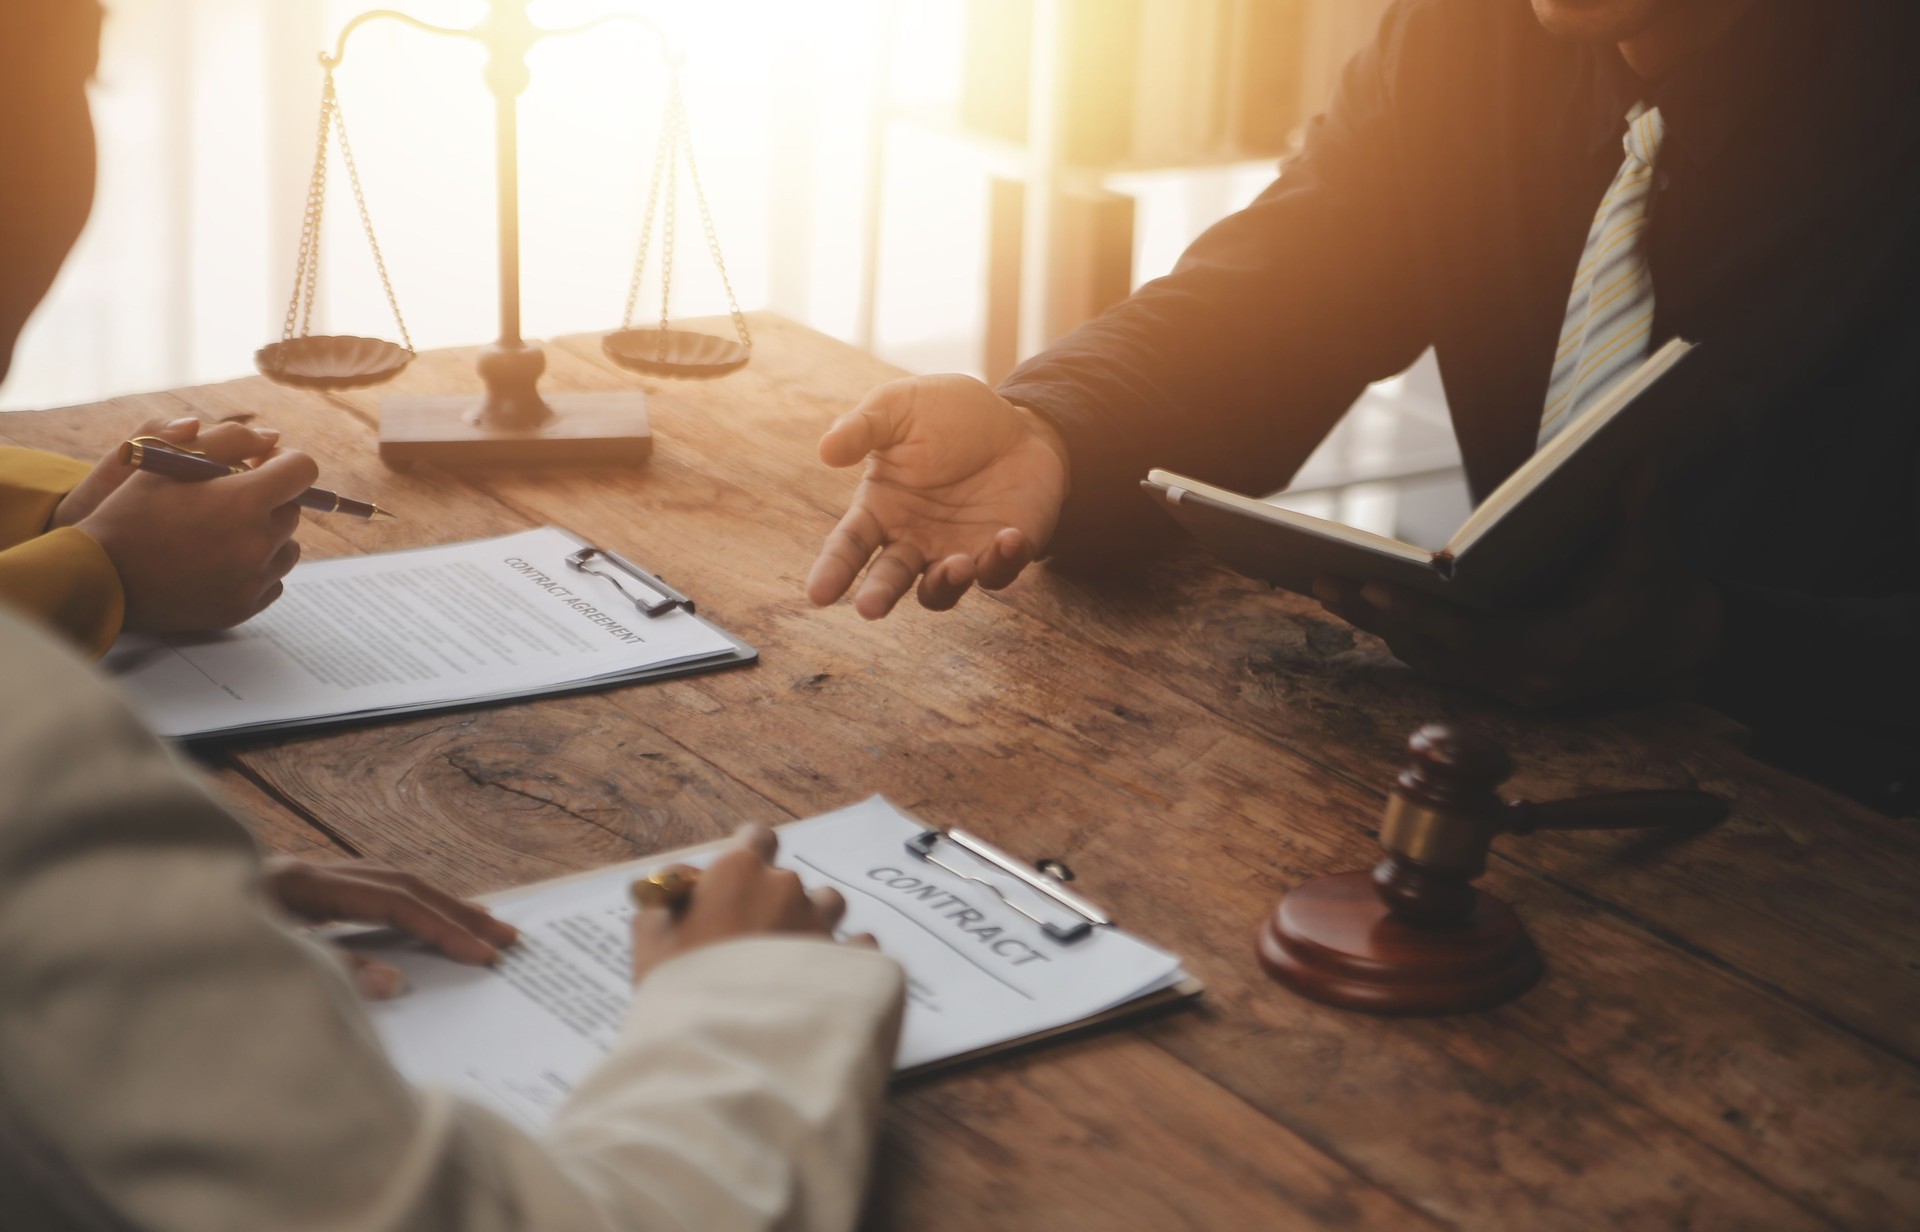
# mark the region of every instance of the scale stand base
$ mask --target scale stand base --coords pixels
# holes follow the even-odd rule
[[[653,447],[645,393],[635,390],[603,392],[549,393],[542,395],[554,416],[535,428],[523,430],[494,429],[469,422],[481,401],[480,395],[440,397],[389,397],[381,403],[380,456],[386,464],[402,469],[420,463],[451,467],[516,467],[636,465],[648,457]]]
[[[1486,1010],[1517,997],[1537,980],[1543,970],[1539,956],[1509,905],[1478,889],[1471,917],[1457,928],[1417,928],[1393,916],[1378,896],[1369,873],[1355,872],[1314,879],[1289,891],[1259,933],[1258,954],[1269,975],[1300,994],[1327,1004],[1380,1015],[1441,1015]]]

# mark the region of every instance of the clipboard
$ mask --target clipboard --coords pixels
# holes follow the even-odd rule
[[[1191,1002],[1206,991],[1203,982],[1188,973],[1175,983],[1075,1021],[892,1072],[890,1083],[898,1085],[1081,1034]],[[1061,860],[1048,858],[1027,863],[965,831],[927,829],[906,845],[937,863],[939,842],[946,840],[1017,879],[1082,919],[1087,928],[1076,935],[1085,937],[1095,928],[1116,926],[1116,920],[1088,899],[1064,886],[1075,876]],[[477,896],[476,900],[493,908],[576,882],[622,873],[642,876],[669,864],[682,863],[727,849],[732,839],[715,840]],[[392,929],[347,927],[322,930],[332,939],[393,936]],[[798,819],[773,827],[775,833],[810,819]],[[954,873],[967,880],[990,884],[962,873]],[[1022,910],[1003,895],[1001,900]]]
[[[636,631],[673,613],[697,622],[726,645],[724,651],[657,664],[581,675],[577,678],[529,687],[492,687],[461,695],[222,724],[177,730],[168,724],[164,709],[155,714],[132,689],[136,706],[156,729],[174,739],[191,742],[273,733],[316,731],[421,714],[497,706],[520,701],[577,694],[735,668],[757,662],[757,650],[698,612],[694,598],[620,554],[593,544],[563,527],[542,527],[572,545],[572,552],[551,566],[557,579],[563,570],[569,584],[592,588],[592,603],[629,620]],[[163,638],[130,648],[118,643],[105,660],[108,672],[117,675],[140,671],[143,659],[164,655],[177,646],[182,656],[194,653],[200,637]],[[477,540],[354,557],[355,562],[379,561],[399,569],[413,557],[430,567],[436,554],[445,557],[497,540]],[[230,637],[231,633],[208,635],[207,641]],[[150,703],[165,707],[164,696]],[[337,562],[319,561],[312,564],[323,567]]]

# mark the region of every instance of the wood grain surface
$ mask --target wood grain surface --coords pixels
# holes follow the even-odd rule
[[[253,417],[319,458],[327,485],[401,512],[393,524],[310,517],[300,535],[309,558],[441,543],[554,522],[656,569],[762,654],[755,668],[609,692],[196,749],[265,847],[321,858],[367,855],[477,892],[714,838],[745,821],[802,818],[880,791],[934,825],[961,824],[1019,853],[1063,857],[1126,926],[1179,952],[1210,990],[1199,1006],[903,1087],[888,1111],[868,1225],[893,1229],[1694,1228],[1913,1227],[1920,1200],[1920,834],[1745,757],[1726,723],[1683,705],[1570,721],[1529,717],[1470,694],[1426,683],[1318,608],[1186,553],[1121,578],[1038,567],[1011,588],[934,616],[909,605],[879,624],[806,604],[801,580],[854,482],[816,462],[817,435],[868,387],[899,374],[877,360],[774,317],[757,317],[754,363],[719,383],[642,381],[603,360],[595,338],[563,339],[548,349],[552,389],[646,388],[657,440],[652,459],[627,471],[391,472],[374,455],[380,397],[472,390],[471,351],[423,355],[390,389],[314,395],[250,380],[0,419],[0,440],[93,456],[145,417]],[[1534,799],[1623,788],[1700,786],[1734,802],[1729,822],[1684,842],[1602,833],[1502,839],[1484,885],[1515,905],[1546,958],[1546,977],[1519,1001],[1494,1013],[1428,1020],[1377,1020],[1300,1000],[1269,981],[1253,956],[1256,929],[1288,885],[1373,861],[1379,812],[1410,731],[1431,719],[1476,725],[1507,747],[1520,767],[1508,791]]]

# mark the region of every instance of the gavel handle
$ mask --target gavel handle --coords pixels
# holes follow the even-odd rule
[[[1596,830],[1650,828],[1705,828],[1722,820],[1729,811],[1727,802],[1717,796],[1694,790],[1644,790],[1602,794],[1543,803],[1516,802],[1508,806],[1505,831],[1521,836],[1541,830]]]

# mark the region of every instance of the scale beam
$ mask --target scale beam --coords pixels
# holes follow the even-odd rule
[[[354,32],[364,25],[381,20],[396,21],[430,34],[487,41],[497,27],[496,15],[471,27],[446,27],[430,23],[398,10],[383,9],[364,12],[350,19],[340,30],[333,53],[321,52],[318,58],[324,68],[338,68],[344,61],[347,44]],[[683,57],[675,51],[663,28],[650,19],[638,13],[619,11],[600,15],[571,27],[546,28],[524,21],[525,30],[529,35],[527,47],[549,38],[569,37],[611,24],[626,22],[642,26],[657,39],[663,59],[675,67],[683,62]]]
[[[322,68],[338,68],[344,60],[347,44],[353,33],[361,27],[374,21],[385,20],[397,21],[431,34],[445,36],[479,38],[478,27],[466,29],[434,25],[397,10],[373,10],[359,14],[348,21],[338,35],[334,51],[330,54],[323,51],[318,55]]]

